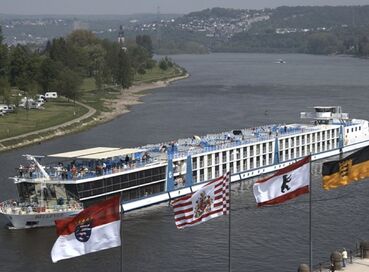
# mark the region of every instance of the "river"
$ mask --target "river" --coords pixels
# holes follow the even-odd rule
[[[156,143],[190,136],[273,123],[288,123],[299,122],[299,111],[311,111],[314,105],[339,105],[354,118],[369,119],[369,64],[368,60],[337,56],[317,56],[293,54],[230,54],[180,55],[172,57],[177,63],[186,68],[191,75],[188,79],[176,82],[165,88],[147,91],[142,104],[133,106],[130,112],[110,122],[81,133],[66,136],[21,149],[0,154],[0,200],[16,198],[16,189],[8,177],[14,174],[22,154],[35,154],[40,155],[98,146],[131,147],[151,143]],[[123,271],[155,272],[228,271],[228,217],[224,216],[200,225],[180,231],[176,229],[171,208],[166,203],[123,215]],[[308,194],[276,207],[257,208],[248,183],[239,183],[233,186],[232,199],[231,257],[232,271],[244,271],[259,272],[270,271],[283,272],[296,271],[299,264],[309,262],[309,205]],[[369,239],[369,199],[367,195],[369,183],[364,181],[342,188],[326,192],[321,189],[321,177],[316,172],[313,178],[313,255],[315,264],[328,259],[331,252],[342,247],[353,248],[359,239]],[[10,230],[0,227],[0,271],[56,271],[120,271],[120,248],[115,248],[53,264],[50,258],[50,250],[57,237],[54,228],[26,230]],[[276,59],[285,59],[286,64],[276,64]],[[0,216],[0,225],[4,227],[6,220]]]

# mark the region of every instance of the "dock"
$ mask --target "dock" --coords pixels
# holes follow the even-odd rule
[[[356,257],[352,259],[352,263],[350,260],[347,261],[346,266],[347,267],[343,267],[340,269],[335,270],[336,272],[340,271],[351,272],[369,272],[369,258],[364,258]],[[325,265],[315,270],[314,268],[314,272],[324,272],[331,271],[328,267],[328,265]]]
[[[353,263],[348,263],[347,266],[340,270],[340,271],[351,272],[369,272],[369,259],[367,259],[355,258],[354,260],[353,258]]]

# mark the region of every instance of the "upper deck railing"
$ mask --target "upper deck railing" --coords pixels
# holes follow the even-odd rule
[[[128,163],[120,158],[113,158],[106,160],[85,160],[75,161],[62,166],[58,164],[43,166],[43,170],[49,175],[48,179],[53,182],[74,181],[83,180],[120,173],[131,172],[132,170],[146,168],[152,166],[165,166],[167,163],[167,156],[166,151],[170,148],[174,160],[181,159],[198,154],[227,149],[263,141],[273,140],[277,137],[283,137],[319,130],[318,126],[292,125],[272,125],[270,126],[258,127],[250,129],[244,129],[235,135],[234,132],[225,132],[218,134],[210,134],[198,139],[193,138],[181,139],[176,142],[143,146],[141,149],[147,150],[150,156],[144,160],[142,158],[136,159],[131,159]],[[39,169],[32,164],[26,167],[18,168],[18,182],[24,181],[31,182],[38,182],[45,177]],[[167,146],[167,150],[163,150],[163,146]]]

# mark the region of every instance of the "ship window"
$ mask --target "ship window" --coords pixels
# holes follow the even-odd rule
[[[353,130],[355,129],[351,128],[351,132],[355,131]]]
[[[240,158],[241,149],[239,148],[240,149],[236,149],[236,159],[239,160]]]
[[[359,128],[355,127],[355,131],[357,131],[357,129]]]
[[[254,154],[254,150],[253,146],[250,146],[250,156],[253,156]]]
[[[243,149],[243,157],[246,158],[247,156],[247,149],[245,146]]]
[[[197,181],[197,173],[195,170],[192,175],[193,182],[196,183]]]
[[[34,226],[38,224],[40,222],[38,221],[27,221],[26,224],[26,226]]]
[[[361,126],[359,126],[359,130],[361,130]]]
[[[212,169],[210,168],[209,167],[207,173],[208,177],[206,178],[211,179],[212,179]]]
[[[244,160],[243,162],[243,166],[244,170],[247,170],[247,160]]]

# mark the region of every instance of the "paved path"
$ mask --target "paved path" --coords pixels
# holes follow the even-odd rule
[[[353,259],[353,264],[348,263],[345,267],[340,270],[336,270],[336,272],[340,271],[349,272],[369,272],[369,259],[365,259],[357,258]],[[322,272],[326,272],[331,271],[327,268],[321,270]],[[320,271],[319,269],[314,271],[316,271],[316,272]]]
[[[77,101],[75,101],[75,103],[88,109],[88,112],[82,116],[64,123],[54,126],[39,130],[35,131],[34,131],[20,135],[15,136],[0,140],[0,146],[2,142],[5,142],[11,140],[21,139],[28,136],[32,135],[56,130],[62,127],[68,126],[86,119],[90,117],[96,113],[95,109],[87,105]]]
[[[362,259],[358,258],[360,259],[355,259],[353,260],[353,264],[349,264],[343,269],[340,271],[351,272],[369,272],[369,259]]]

